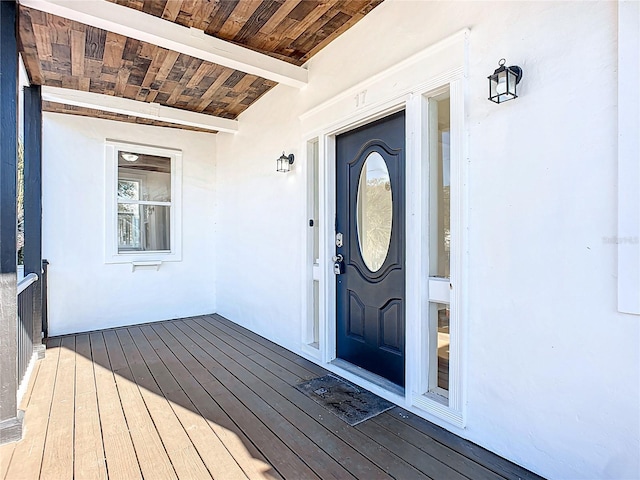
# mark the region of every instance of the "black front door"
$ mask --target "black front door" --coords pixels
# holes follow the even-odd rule
[[[405,383],[405,270],[404,232],[405,228],[405,113],[400,112],[368,125],[338,136],[336,140],[336,201],[336,252],[338,273],[336,277],[337,299],[337,357],[383,377],[403,387]]]

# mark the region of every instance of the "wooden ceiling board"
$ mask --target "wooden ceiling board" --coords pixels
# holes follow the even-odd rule
[[[227,18],[218,33],[220,38],[234,38],[245,25],[249,23],[248,19],[250,20],[258,7],[263,3],[262,0],[242,0],[244,1],[239,1],[236,7]]]
[[[137,124],[163,127],[177,129],[216,134],[216,131],[209,130],[196,127],[188,126],[127,115],[119,114],[96,109],[74,106],[55,102],[43,101],[42,108],[43,112],[58,113],[74,115],[118,121]]]
[[[233,119],[274,86],[275,82],[228,68],[144,42],[20,5],[19,18],[19,47],[32,84],[67,88],[155,103],[185,110]],[[187,27],[194,27],[208,34],[299,66],[361,19],[384,0],[109,0],[114,3]],[[198,129],[90,109],[47,103],[49,111],[194,130]]]
[[[301,65],[321,49],[376,7],[383,0],[164,0],[108,0],[185,26],[197,28],[212,36],[238,44],[296,65]]]
[[[234,119],[252,103],[274,86],[275,82],[234,70],[120,35],[25,7],[20,7],[19,34],[22,54],[33,84],[70,88],[108,95],[113,95],[227,118]],[[239,95],[243,101],[238,101]]]

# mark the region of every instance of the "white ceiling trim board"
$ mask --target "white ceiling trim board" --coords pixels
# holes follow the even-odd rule
[[[83,91],[54,87],[42,86],[42,100],[75,106],[100,110],[119,114],[128,115],[176,124],[200,128],[219,132],[234,133],[238,131],[238,121],[179,109],[165,106],[155,103],[149,103],[118,97]]]
[[[140,11],[103,0],[20,0],[21,5],[73,20],[88,25],[149,43],[210,62],[297,88],[303,88],[308,83],[308,73],[306,69],[229,42],[211,36],[198,29],[185,27]]]

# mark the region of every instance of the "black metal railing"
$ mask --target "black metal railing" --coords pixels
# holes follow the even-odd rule
[[[34,273],[30,273],[18,284],[17,289],[18,316],[17,333],[17,370],[18,385],[22,382],[34,353],[34,340],[33,336],[34,328],[34,297],[36,293],[36,289],[40,289],[40,282],[38,282],[38,276]]]

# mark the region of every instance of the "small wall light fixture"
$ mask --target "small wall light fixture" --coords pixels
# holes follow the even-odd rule
[[[517,98],[517,85],[520,81],[522,77],[522,69],[518,66],[513,66],[505,67],[506,60],[503,57],[499,62],[499,68],[495,70],[493,74],[488,77],[489,81],[489,100],[499,104],[500,103]]]
[[[277,160],[277,171],[285,173],[291,171],[291,166],[294,162],[294,154],[285,155],[284,150],[282,154]]]

